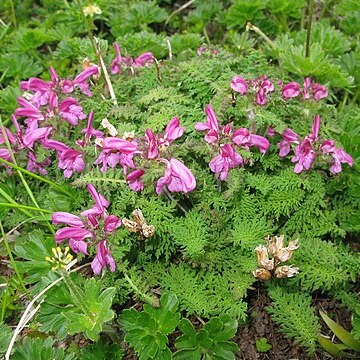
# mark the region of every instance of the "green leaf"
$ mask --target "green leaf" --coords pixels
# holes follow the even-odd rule
[[[331,355],[335,357],[342,356],[343,354],[342,350],[347,349],[346,345],[340,344],[335,344],[328,339],[324,337],[321,335],[318,336],[318,340],[319,344],[323,347],[323,349]]]
[[[23,280],[27,283],[34,283],[40,280],[41,277],[49,273],[51,266],[45,259],[46,256],[52,257],[52,248],[56,246],[54,238],[46,235],[40,230],[34,230],[27,235],[27,241],[18,241],[15,245],[15,254],[20,257],[28,261],[17,262],[18,269],[22,273],[26,273],[27,277]]]
[[[116,360],[122,360],[124,352],[122,348],[117,344],[106,344],[100,341],[95,344],[91,344],[82,349],[81,348],[81,353],[80,360],[109,360],[107,359]]]
[[[269,351],[272,347],[272,345],[268,343],[267,339],[265,337],[259,338],[261,339],[256,340],[256,348],[258,352],[265,352]]]
[[[352,334],[347,331],[341,326],[334,321],[321,311],[319,313],[325,322],[338,339],[340,340],[349,348],[356,351],[360,351],[360,341],[358,341],[354,338]]]
[[[104,323],[109,321],[114,317],[114,313],[111,309],[112,304],[112,300],[115,295],[115,288],[108,288],[102,291],[101,290],[101,283],[93,278],[85,280],[85,283],[83,287],[84,291],[83,292],[79,291],[79,285],[74,283],[70,286],[77,288],[75,297],[72,288],[70,290],[74,299],[75,308],[71,311],[61,313],[69,322],[67,326],[67,330],[71,334],[82,332],[90,339],[94,341],[98,340]],[[79,301],[83,302],[81,304],[77,303]]]

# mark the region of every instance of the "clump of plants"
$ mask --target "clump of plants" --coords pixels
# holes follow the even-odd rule
[[[62,39],[54,56],[63,61],[65,49],[81,42],[88,50],[86,59],[76,50],[79,61],[74,61],[75,72],[50,61],[49,74],[25,76],[14,93],[16,101],[11,111],[0,117],[0,231],[11,272],[1,278],[1,326],[5,335],[0,347],[6,358],[46,357],[87,359],[90,353],[121,357],[128,346],[142,359],[235,358],[239,347],[233,340],[239,327],[247,325],[250,313],[248,302],[257,280],[272,303],[266,309],[283,334],[299,343],[311,356],[320,344],[329,351],[340,352],[342,348],[323,339],[314,295],[323,294],[346,307],[354,314],[352,345],[360,336],[356,283],[360,270],[359,256],[349,247],[359,230],[356,214],[360,213],[358,184],[359,138],[355,136],[358,116],[356,97],[348,107],[349,95],[340,104],[337,97],[350,83],[335,87],[321,72],[291,71],[284,43],[298,40],[278,36],[269,47],[239,52],[227,42],[224,47],[210,44],[208,30],[217,22],[229,29],[229,38],[246,46],[250,38],[237,38],[231,31],[239,26],[234,16],[244,6],[254,20],[271,34],[276,23],[280,33],[285,32],[287,21],[302,22],[300,9],[237,1],[226,10],[222,5],[200,3],[191,8],[179,9],[195,34],[176,34],[163,43],[157,41],[164,35],[153,32],[154,23],[175,26],[179,12],[169,14],[155,2],[136,2],[126,10],[128,18],[111,13],[114,5],[112,1],[97,4],[89,2],[79,13],[71,3],[67,14],[85,28],[71,30],[87,33],[88,39]],[[117,41],[98,40],[94,35],[99,22],[108,25]],[[330,47],[316,26],[313,38]],[[276,53],[280,66],[268,64],[266,57]],[[65,16],[63,5],[53,3],[60,19]],[[349,50],[344,48],[327,60],[335,67],[335,57]],[[265,38],[261,30],[248,24],[248,29]],[[208,44],[204,44],[197,33],[199,26]],[[271,344],[255,345],[270,351]],[[47,21],[58,23],[53,13]],[[211,36],[215,40],[219,35],[215,29]],[[29,336],[22,336],[27,325]],[[6,323],[14,325],[13,333]]]

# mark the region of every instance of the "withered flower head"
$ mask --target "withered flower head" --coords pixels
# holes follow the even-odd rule
[[[269,270],[262,268],[260,268],[254,271],[253,272],[254,277],[262,281],[266,281],[270,279],[271,278],[271,274]]]
[[[282,236],[275,236],[271,238],[269,236],[267,239],[268,245],[268,249],[271,256],[276,257],[276,256],[281,249],[283,248],[284,244],[284,235],[280,235]]]
[[[274,267],[274,259],[270,260],[268,254],[268,250],[265,246],[261,245],[259,245],[255,250],[257,254],[258,262],[258,264],[259,266],[268,270],[272,270]]]
[[[295,267],[294,268],[291,264],[290,266],[285,265],[280,267],[279,267],[275,270],[275,274],[276,278],[287,278],[295,276],[299,271],[299,268]]]
[[[147,238],[153,236],[155,232],[155,228],[153,225],[149,225],[147,224],[143,215],[140,209],[135,209],[132,214],[134,219],[135,220],[130,220],[125,218],[122,220],[123,224],[128,231],[136,233],[138,232],[140,233],[142,237]]]

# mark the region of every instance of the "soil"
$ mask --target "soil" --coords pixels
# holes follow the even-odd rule
[[[279,326],[273,323],[270,315],[266,312],[265,308],[271,305],[271,301],[262,285],[259,283],[254,290],[250,292],[248,297],[249,321],[245,326],[240,327],[234,341],[239,345],[240,350],[237,354],[237,359],[250,360],[320,360],[333,359],[330,355],[320,349],[310,356],[307,353],[305,348],[295,343],[284,335],[279,332]],[[349,331],[351,330],[351,314],[347,309],[343,307],[335,300],[330,298],[323,294],[314,294],[313,299],[313,304],[320,319],[318,312],[319,309],[330,314],[334,321],[335,321]],[[273,347],[265,353],[259,353],[256,348],[256,340],[262,338],[266,338],[268,343]],[[321,320],[322,326],[322,334],[332,336],[331,332],[325,324]]]

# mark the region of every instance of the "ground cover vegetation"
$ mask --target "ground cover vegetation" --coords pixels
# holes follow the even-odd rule
[[[6,0],[1,3],[0,46],[0,248],[0,353],[7,359],[265,359],[352,357],[360,352],[359,256],[360,206],[360,130],[359,94],[360,54],[359,37],[360,4],[353,0],[292,1],[288,0],[175,1],[24,1]]]

